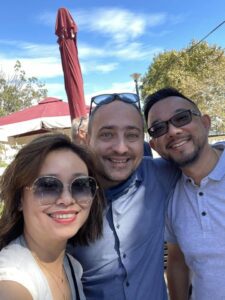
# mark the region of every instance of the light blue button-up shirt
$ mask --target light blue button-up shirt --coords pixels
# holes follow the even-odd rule
[[[164,219],[166,207],[166,202],[177,178],[177,171],[168,163],[161,159],[144,158],[138,170],[125,182],[116,187],[110,189],[106,191],[107,203],[108,203],[104,218],[104,230],[103,237],[96,242],[87,247],[79,247],[75,249],[75,256],[82,265],[84,270],[83,279],[84,291],[88,300],[162,300],[167,299],[164,277],[163,251],[164,247]]]

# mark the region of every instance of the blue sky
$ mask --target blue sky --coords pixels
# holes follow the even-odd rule
[[[1,22],[0,31],[0,71],[11,76],[16,60],[20,60],[27,76],[34,76],[46,84],[50,96],[67,99],[64,87],[63,74],[55,29],[56,16],[58,8],[65,7],[70,11],[78,27],[78,48],[83,77],[86,103],[89,103],[91,96],[102,93],[111,92],[135,92],[134,83],[129,75],[135,72],[145,75],[154,55],[165,50],[179,50],[187,46],[192,39],[199,40],[219,24],[225,20],[225,0],[210,1],[194,0],[185,1],[177,0],[159,0],[155,1],[147,0],[119,0],[77,0],[71,1],[45,0],[23,0],[17,1],[7,0],[1,2],[0,18]],[[225,24],[207,38],[208,42],[225,48]]]

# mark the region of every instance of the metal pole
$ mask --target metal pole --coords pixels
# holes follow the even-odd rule
[[[141,76],[141,74],[139,73],[134,73],[130,75],[133,79],[135,83],[136,94],[137,94],[139,98],[140,100],[139,90],[138,81]]]
[[[138,82],[138,80],[137,79],[133,80],[135,81],[136,93],[140,99],[139,91]]]

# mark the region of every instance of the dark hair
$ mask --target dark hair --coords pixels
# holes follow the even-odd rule
[[[184,99],[188,101],[193,104],[195,108],[199,111],[197,106],[192,100],[185,96],[177,90],[174,88],[170,87],[166,87],[159,90],[154,93],[149,95],[145,98],[144,105],[144,115],[146,123],[148,119],[148,114],[153,105],[159,101],[164,99],[168,97],[179,97]]]
[[[38,175],[40,169],[48,153],[55,150],[64,149],[68,149],[75,153],[86,165],[88,169],[89,175],[96,179],[97,175],[95,169],[93,154],[87,149],[79,145],[72,143],[69,137],[63,134],[45,134],[35,139],[23,147],[17,154],[15,158],[6,169],[0,180],[0,189],[1,191],[0,198],[3,203],[3,210],[0,219],[0,249],[1,249],[23,233],[24,222],[22,213],[19,209],[21,205],[21,197],[25,186],[31,185]],[[87,245],[97,238],[101,236],[103,224],[102,216],[104,207],[104,200],[102,188],[99,188],[93,201],[88,219],[75,236],[70,239],[69,242],[74,244]]]

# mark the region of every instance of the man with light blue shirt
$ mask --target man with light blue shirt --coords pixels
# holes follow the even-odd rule
[[[148,131],[151,137],[151,146],[163,157],[176,163],[182,171],[182,175],[176,186],[175,191],[169,202],[167,217],[166,236],[168,243],[168,253],[167,274],[170,296],[171,300],[195,299],[200,300],[225,299],[225,203],[225,144],[221,143],[211,146],[208,142],[208,134],[210,126],[210,116],[202,115],[195,103],[171,87],[160,90],[146,98],[144,114],[148,125]]]
[[[139,108],[140,104],[137,95],[128,93],[122,94],[114,94],[100,95],[92,98],[88,134],[88,141],[90,146],[96,154],[96,163],[98,167],[99,177],[105,191],[107,205],[104,216],[104,223],[103,236],[96,242],[88,246],[76,247],[74,255],[80,262],[84,268],[83,282],[85,294],[88,300],[167,300],[167,294],[164,279],[164,265],[163,261],[165,213],[167,200],[174,187],[179,173],[173,165],[161,159],[154,160],[149,157],[143,158],[143,150],[144,128],[143,119]],[[93,102],[97,106],[92,110]]]

